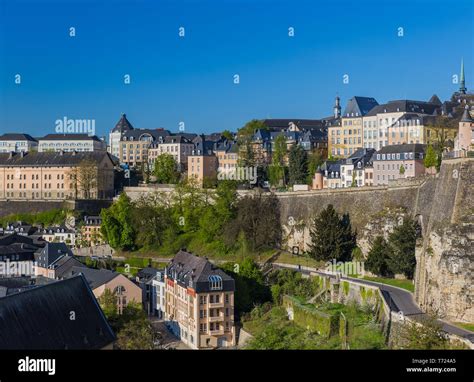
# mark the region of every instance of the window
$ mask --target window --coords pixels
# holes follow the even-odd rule
[[[210,290],[222,290],[222,279],[220,276],[216,275],[211,275],[208,277]]]

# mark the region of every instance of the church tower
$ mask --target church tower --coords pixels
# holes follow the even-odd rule
[[[341,111],[340,100],[339,96],[336,96],[335,100],[334,111],[334,118],[336,119],[340,118],[341,114]]]

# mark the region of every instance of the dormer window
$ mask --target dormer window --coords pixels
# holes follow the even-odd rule
[[[223,286],[222,278],[220,276],[216,275],[210,275],[208,278],[209,282],[209,286],[210,290],[222,290]]]

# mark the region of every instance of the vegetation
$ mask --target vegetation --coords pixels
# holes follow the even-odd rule
[[[300,184],[306,184],[308,175],[308,160],[306,151],[299,145],[293,145],[289,152],[289,185]]]
[[[420,323],[412,321],[406,322],[403,328],[401,336],[407,342],[406,348],[413,349],[421,349],[425,350],[444,349],[449,348],[449,341],[446,335],[441,329],[441,325],[434,317],[428,316],[423,321],[421,326]]]
[[[67,215],[74,212],[61,209],[52,209],[47,211],[36,213],[25,213],[11,214],[0,218],[0,225],[4,227],[9,223],[20,221],[30,224],[35,225],[42,225],[46,227],[48,226],[64,224]]]
[[[429,168],[436,167],[437,163],[438,160],[437,155],[432,145],[428,145],[425,155],[424,160],[423,160],[425,168]]]
[[[109,323],[116,334],[117,338],[116,346],[120,349],[127,350],[152,350],[154,347],[153,334],[153,330],[141,306],[134,302],[129,302],[120,315],[117,309],[117,296],[111,290],[106,289],[102,295],[98,299],[100,305]]]
[[[169,184],[174,184],[178,182],[180,175],[177,169],[177,165],[175,160],[172,155],[167,153],[163,153],[156,158],[154,165],[154,175],[158,183]]]
[[[320,151],[314,150],[316,151],[314,151],[308,155],[308,174],[307,183],[310,184],[314,175],[318,169],[324,162],[324,158]]]
[[[390,270],[388,264],[389,254],[388,256],[389,249],[388,244],[385,240],[383,236],[377,236],[374,241],[365,262],[365,269],[369,271],[374,274],[381,276],[393,276],[393,274]]]
[[[326,261],[334,259],[338,261],[347,261],[351,259],[352,252],[356,245],[356,233],[353,233],[349,215],[345,214],[340,217],[331,204],[314,219],[313,228],[310,230],[311,242],[309,253],[311,257],[317,260],[322,260]]]
[[[384,284],[390,285],[404,289],[405,289],[413,293],[414,291],[414,285],[412,280],[407,280],[390,278],[374,277],[364,276],[363,279],[365,280],[377,282]]]
[[[270,182],[272,186],[282,187],[286,186],[286,177],[287,169],[285,166],[285,158],[287,154],[287,149],[286,140],[283,135],[278,135],[275,140],[274,147],[274,151],[272,157],[272,163],[268,169],[268,177]]]

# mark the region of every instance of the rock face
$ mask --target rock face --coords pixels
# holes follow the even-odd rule
[[[474,200],[473,196],[474,182],[474,160],[470,159],[445,161],[438,177],[436,187],[432,196],[433,202],[423,237],[423,241],[417,249],[417,265],[415,281],[415,297],[417,302],[423,310],[453,321],[474,322]]]

